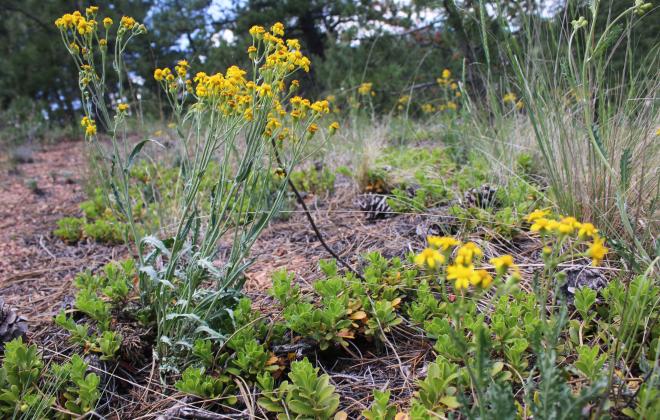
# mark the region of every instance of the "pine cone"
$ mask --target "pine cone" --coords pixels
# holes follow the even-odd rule
[[[464,207],[478,207],[483,209],[496,206],[497,204],[496,196],[497,188],[491,186],[487,184],[485,184],[478,188],[473,188],[467,191],[464,196]]]
[[[366,220],[371,220],[384,219],[393,215],[393,211],[387,202],[388,195],[367,193],[358,197],[357,204],[361,211],[366,212]]]
[[[27,319],[17,314],[15,309],[5,306],[4,301],[0,296],[0,349],[4,348],[4,343],[5,343],[19,337],[25,338],[28,326]]]

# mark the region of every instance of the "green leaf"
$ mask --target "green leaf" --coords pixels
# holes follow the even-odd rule
[[[451,409],[455,409],[461,406],[461,404],[460,404],[455,396],[445,396],[440,399],[440,402],[446,406]]]

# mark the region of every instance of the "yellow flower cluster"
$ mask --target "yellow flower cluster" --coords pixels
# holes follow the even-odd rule
[[[254,26],[250,28],[249,32],[253,39],[253,45],[248,48],[248,54],[252,60],[258,60],[258,52],[262,46],[265,56],[264,63],[261,68],[261,71],[271,71],[280,74],[292,73],[298,69],[302,69],[308,73],[310,69],[311,61],[301,53],[301,49],[299,41],[295,39],[283,40],[284,32],[284,25],[278,21],[271,28],[271,33],[267,32],[263,26]]]
[[[78,10],[72,13],[68,13],[55,20],[55,24],[60,30],[65,31],[70,30],[77,33],[82,36],[88,36],[97,30],[98,24],[95,18],[99,8],[95,6],[91,6],[86,9],[85,17]],[[128,30],[136,30],[142,32],[146,32],[146,28],[138,23],[133,17],[123,16],[120,22],[120,32]],[[104,28],[107,30],[113,25],[113,20],[107,17],[102,20]]]
[[[485,269],[475,269],[474,264],[483,257],[483,252],[473,241],[464,244],[452,237],[427,236],[428,247],[415,257],[414,261],[417,265],[434,270],[440,269],[444,264],[448,262],[454,253],[453,262],[446,267],[446,279],[454,281],[454,289],[461,290],[471,287],[488,288],[493,282],[493,276]],[[494,258],[489,262],[494,265],[498,278],[510,272],[512,276],[519,277],[519,271],[511,256],[505,255]]]
[[[448,69],[444,69],[442,72],[440,77],[436,79],[437,84],[444,90],[444,95],[445,102],[435,107],[433,111],[438,111],[442,112],[447,110],[454,111],[458,109],[458,104],[452,99],[461,97],[461,94],[458,83],[452,79],[452,72]],[[429,112],[428,108],[425,110],[423,105],[422,111],[427,113]]]
[[[254,41],[247,51],[249,58],[258,66],[254,80],[249,80],[247,72],[237,66],[231,66],[223,73],[208,74],[200,71],[191,77],[189,63],[185,60],[179,60],[173,71],[168,68],[156,68],[153,75],[155,80],[160,82],[173,99],[179,100],[184,94],[192,94],[197,100],[197,107],[208,107],[220,111],[226,116],[238,117],[248,122],[265,113],[266,120],[263,134],[269,138],[276,137],[279,141],[289,137],[300,128],[312,136],[320,127],[313,121],[322,115],[330,112],[329,101],[325,100],[313,102],[299,96],[289,96],[300,87],[298,80],[292,80],[287,91],[285,82],[293,72],[299,70],[308,71],[312,62],[300,52],[300,43],[296,40],[284,40],[280,37],[284,35],[284,25],[276,22],[268,33],[263,26],[253,26],[249,31]],[[329,128],[331,135],[339,128],[338,123],[332,123]]]
[[[361,95],[365,96],[369,95],[374,96],[375,94],[373,91],[373,83],[369,82],[363,82],[358,88],[358,93]]]
[[[447,280],[453,280],[455,289],[459,290],[466,289],[471,285],[477,287],[485,288],[489,287],[493,280],[491,275],[485,269],[475,269],[474,263],[484,256],[482,251],[475,243],[469,242],[459,247],[454,258],[454,263],[447,267]]]
[[[133,29],[137,24],[137,23],[134,18],[125,16],[124,15],[121,19],[120,24],[121,27],[126,29],[129,30]]]
[[[95,7],[93,13],[88,13],[86,18],[80,12],[76,11],[70,14],[65,14],[55,21],[55,25],[61,30],[74,30],[81,35],[89,35],[97,28],[97,22],[90,17],[99,9]],[[88,11],[93,8],[87,8]]]
[[[86,116],[82,118],[81,122],[81,126],[85,128],[85,134],[87,137],[91,137],[97,133],[97,130],[95,122]]]
[[[505,104],[509,103],[514,105],[516,109],[520,110],[521,109],[523,108],[523,104],[522,100],[518,100],[518,99],[515,93],[511,92],[507,92],[502,98],[502,100]]]
[[[591,223],[578,221],[575,217],[568,216],[552,217],[550,210],[542,210],[536,209],[526,217],[526,221],[531,224],[530,231],[539,233],[545,236],[556,236],[560,238],[564,238],[570,236],[576,236],[578,240],[585,241],[592,240],[585,255],[592,259],[592,264],[596,266],[601,263],[609,250],[604,245],[604,240],[599,235],[598,229]]]

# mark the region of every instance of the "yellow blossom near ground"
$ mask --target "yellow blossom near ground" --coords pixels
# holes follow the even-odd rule
[[[441,253],[434,249],[430,248],[426,248],[419,254],[415,258],[415,262],[417,265],[422,267],[426,266],[431,269],[435,269],[441,265],[445,263],[445,257]]]
[[[595,238],[588,251],[587,254],[592,260],[592,265],[597,266],[600,264],[608,252],[609,250],[604,245],[604,240],[600,238]]]
[[[456,239],[452,237],[441,237],[429,235],[427,237],[427,241],[430,247],[441,250],[442,251],[446,251],[452,248],[461,244],[461,242]]]

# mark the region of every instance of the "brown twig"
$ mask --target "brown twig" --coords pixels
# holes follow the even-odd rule
[[[274,139],[271,139],[271,144],[273,148],[276,160],[279,166],[284,171],[287,178],[287,183],[294,193],[306,216],[316,236],[326,251],[338,262],[347,269],[357,276],[360,280],[366,280],[360,273],[344,260],[326,243],[309,210],[301,195],[286,172],[285,166],[282,161],[276,146]]]

